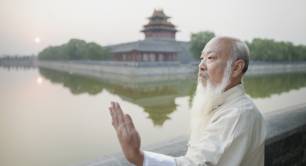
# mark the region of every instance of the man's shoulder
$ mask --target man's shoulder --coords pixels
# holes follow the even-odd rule
[[[253,101],[248,95],[244,94],[240,96],[232,103],[230,103],[225,107],[228,107],[230,109],[234,109],[240,114],[256,114],[260,113],[260,112],[256,105]]]
[[[214,117],[217,118],[221,118],[219,117],[226,116],[240,118],[245,118],[250,120],[253,119],[261,120],[262,118],[262,116],[259,110],[252,100],[246,95],[242,95],[234,101],[230,103],[227,103],[221,106],[216,112]]]

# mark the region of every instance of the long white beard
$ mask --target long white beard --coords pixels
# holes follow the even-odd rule
[[[216,86],[211,85],[211,84],[208,79],[206,85],[203,84],[199,78],[198,82],[197,87],[193,101],[191,111],[191,120],[190,118],[191,126],[191,132],[190,141],[194,141],[198,140],[202,132],[206,127],[211,118],[214,113],[213,109],[214,105],[216,102],[220,102],[220,100],[223,100],[222,95],[223,92],[226,87],[229,83],[230,76],[231,72],[231,62],[233,61],[229,61],[226,67],[224,72],[224,76],[221,83]]]

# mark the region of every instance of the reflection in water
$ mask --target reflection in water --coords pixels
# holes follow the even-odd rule
[[[14,70],[18,70],[22,71],[27,70],[33,70],[37,68],[38,67],[31,65],[33,64],[27,65],[18,65],[20,64],[16,65],[6,65],[0,64],[0,67],[9,70],[7,71]]]
[[[62,85],[70,90],[72,94],[77,95],[84,93],[87,93],[91,95],[96,95],[100,93],[104,89],[108,91],[113,94],[120,96],[123,100],[128,101],[135,104],[140,106],[149,114],[149,118],[153,121],[154,125],[162,126],[164,122],[168,119],[170,114],[176,110],[175,98],[185,96],[191,96],[194,90],[195,82],[193,78],[182,80],[173,80],[158,82],[155,81],[143,83],[137,83],[137,80],[133,85],[124,83],[117,81],[111,83],[107,80],[98,79],[62,72],[52,70],[43,68],[39,68],[39,71],[42,76],[49,80],[53,83],[58,83]]]
[[[306,75],[305,71],[300,73],[291,73],[279,74],[263,75],[251,76],[247,76],[244,80],[246,91],[252,98],[258,98],[269,97],[273,94],[279,94],[285,92],[287,92],[293,89],[298,89],[306,86]]]
[[[10,70],[19,70],[36,69],[37,67],[37,61],[35,56],[28,56],[20,57],[16,56],[18,57],[0,57],[0,67]]]
[[[87,93],[91,95],[95,95],[101,92],[105,86],[104,84],[96,80],[91,78],[78,76],[76,75],[72,75],[68,73],[64,73],[48,69],[39,68],[39,71],[41,75],[49,80],[53,83],[58,83],[69,89],[72,94],[76,95],[80,94]]]
[[[162,126],[167,119],[169,119],[169,115],[176,110],[175,98],[179,97],[188,96],[190,97],[189,105],[191,103],[193,94],[195,90],[196,84],[195,76],[191,76],[189,79],[179,80],[173,80],[157,82],[155,81],[143,83],[135,83],[131,84],[123,83],[119,81],[111,82],[108,80],[104,80],[66,73],[43,68],[39,68],[39,71],[42,76],[48,79],[53,83],[61,84],[70,90],[72,94],[77,95],[85,93],[92,95],[97,95],[104,89],[119,96],[124,100],[140,106],[149,114],[149,118],[153,121],[154,125]],[[253,98],[259,98],[268,97],[273,94],[277,94],[288,91],[292,89],[297,89],[306,86],[306,73],[285,73],[287,74],[267,75],[247,76],[244,81],[247,93]]]
[[[146,146],[172,139],[189,133],[189,109],[196,86],[196,80],[195,76],[177,78],[169,78],[161,80],[153,79],[140,79],[132,77],[128,78],[102,79],[98,75],[94,77],[82,76],[45,69],[17,71],[0,68],[0,74],[2,78],[0,85],[1,110],[0,131],[1,135],[0,148],[0,165],[8,165],[12,166],[23,165],[39,166],[44,165],[55,165],[59,166],[76,165],[83,162],[95,160],[101,156],[120,151],[120,146],[117,141],[115,133],[111,126],[109,113],[106,108],[111,100],[118,100],[128,113],[132,116],[137,127],[142,136],[143,145]],[[247,76],[245,80],[247,93],[251,95],[259,109],[265,112],[272,111],[299,104],[305,104],[306,84],[306,73],[292,73],[288,74]]]

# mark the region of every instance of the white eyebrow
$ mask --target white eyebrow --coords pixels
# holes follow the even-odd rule
[[[212,53],[216,53],[215,52],[214,50],[211,50],[207,52],[204,51],[206,50],[202,51],[201,57],[203,54],[207,54],[208,55]]]

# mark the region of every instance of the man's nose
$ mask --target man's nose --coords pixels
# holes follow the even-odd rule
[[[205,71],[207,69],[206,62],[203,60],[202,60],[199,65],[199,70],[201,71]]]

